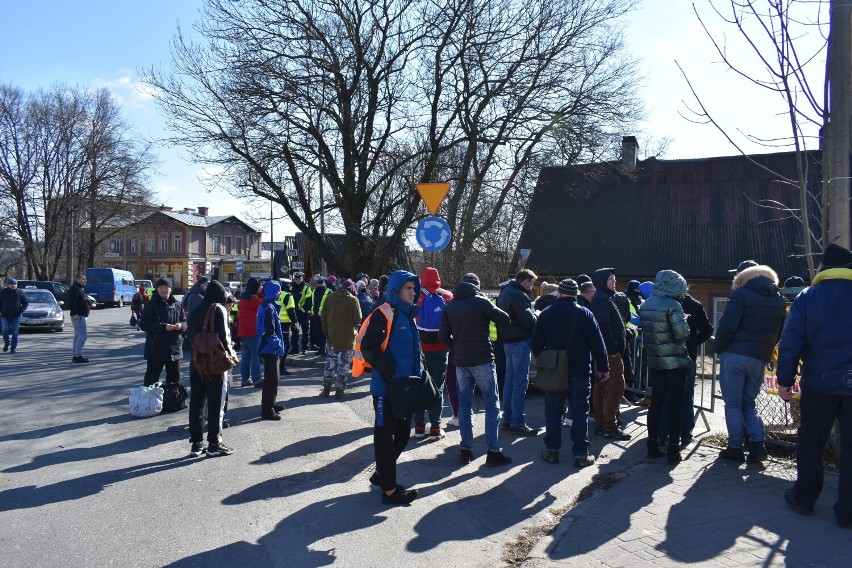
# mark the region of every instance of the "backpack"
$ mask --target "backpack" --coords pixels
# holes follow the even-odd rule
[[[138,292],[131,298],[131,309],[135,311],[140,311],[143,307],[143,299],[141,294]]]
[[[205,316],[204,322],[201,330],[192,337],[192,365],[201,376],[206,379],[214,375],[220,375],[236,366],[239,362],[236,354],[232,352],[230,346],[224,346],[216,333],[214,319],[215,311],[220,308],[215,304],[210,306]],[[227,327],[227,316],[225,324]]]
[[[187,390],[184,386],[179,383],[167,383],[162,386],[163,390],[162,413],[175,412],[187,408],[186,401],[188,397]]]
[[[441,344],[438,334],[444,311],[447,305],[440,290],[435,293],[425,292],[424,298],[421,304],[417,320],[417,326],[421,343],[432,344]]]

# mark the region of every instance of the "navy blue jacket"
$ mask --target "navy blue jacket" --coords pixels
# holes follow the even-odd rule
[[[532,338],[532,353],[537,357],[543,350],[560,350],[568,348],[569,377],[591,377],[593,358],[599,372],[609,372],[608,354],[597,323],[592,313],[587,309],[577,305],[576,297],[559,297],[540,314],[534,328]],[[568,333],[572,334],[570,344],[568,340]]]
[[[0,315],[11,318],[18,317],[26,310],[28,303],[22,291],[19,289],[12,290],[11,288],[5,287],[0,291]]]
[[[516,343],[530,338],[536,321],[536,317],[533,307],[532,296],[518,282],[513,280],[501,290],[497,300],[497,307],[507,313],[510,317],[510,322],[506,324],[498,324],[498,338],[505,343]]]
[[[493,304],[487,297],[480,293],[479,288],[468,282],[461,282],[453,289],[453,300],[449,302],[443,312],[439,335],[440,340],[451,349],[454,354],[456,366],[471,367],[485,364],[495,361],[490,338],[490,325],[492,321],[499,326],[508,326],[511,320],[508,314]]]
[[[770,360],[784,324],[786,309],[786,303],[777,288],[778,278],[772,269],[762,264],[744,270],[736,275],[733,282],[733,288],[717,327],[714,344],[715,351],[720,354],[726,352],[747,356],[766,362]]]
[[[596,290],[591,302],[591,310],[596,319],[609,354],[616,354],[623,353],[626,348],[625,326],[624,321],[612,300],[615,293],[607,287],[607,281],[613,270],[609,268],[604,268],[595,271],[591,277]]]
[[[800,390],[822,394],[852,396],[852,309],[852,269],[834,268],[819,273],[814,279],[812,285],[801,292],[792,303],[782,334],[779,349],[777,378],[782,386],[792,386],[801,361]]]

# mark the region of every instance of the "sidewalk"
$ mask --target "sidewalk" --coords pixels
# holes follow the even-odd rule
[[[679,566],[685,564],[701,566],[807,566],[848,567],[852,561],[852,531],[836,528],[831,504],[836,498],[837,477],[829,474],[814,517],[805,517],[790,510],[782,498],[796,473],[785,463],[770,460],[764,468],[717,459],[718,448],[700,444],[684,451],[685,460],[675,468],[668,466],[664,460],[643,460],[614,475],[621,481],[615,486],[580,503],[565,516],[555,531],[537,544],[523,564],[527,568],[550,566],[614,567]],[[643,437],[631,445],[644,445]],[[602,468],[601,476],[611,468]]]

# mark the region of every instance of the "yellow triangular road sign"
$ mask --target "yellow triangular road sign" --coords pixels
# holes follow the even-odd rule
[[[440,182],[438,183],[422,183],[416,184],[417,190],[428,209],[433,216],[437,214],[437,210],[450,189],[450,183],[446,182]]]

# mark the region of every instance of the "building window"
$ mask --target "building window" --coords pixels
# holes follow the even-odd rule
[[[221,254],[221,237],[219,236],[214,236],[213,239],[213,253],[216,254]]]
[[[130,252],[132,253],[136,253],[137,251],[137,239],[138,238],[134,237],[130,239]]]
[[[122,248],[121,243],[122,245],[122,239],[112,239],[107,242],[107,252],[114,253],[120,253]]]
[[[160,252],[168,252],[168,238],[166,235],[162,235],[160,239]]]
[[[182,248],[182,236],[179,232],[174,235],[174,247],[173,252],[181,252]]]
[[[225,254],[230,255],[232,254],[232,245],[231,247],[232,240],[230,236],[226,237],[225,238]]]
[[[242,238],[240,237],[236,237],[235,240],[235,254],[239,255],[243,254],[242,245]]]
[[[155,251],[155,241],[154,237],[149,236],[148,238],[147,236],[146,251],[149,253],[154,253]]]

